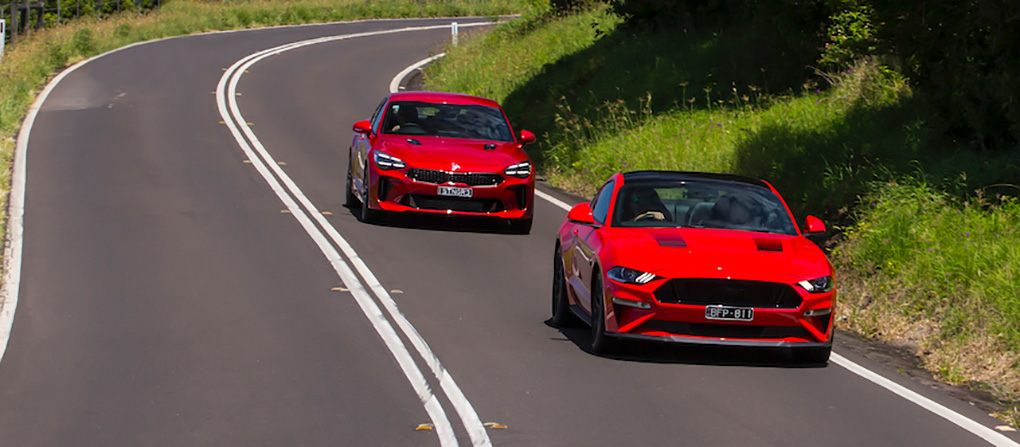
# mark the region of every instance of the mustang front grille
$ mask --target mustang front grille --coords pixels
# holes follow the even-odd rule
[[[790,285],[781,283],[741,280],[711,279],[695,279],[677,278],[666,282],[657,289],[654,294],[657,300],[662,303],[700,305],[719,305],[745,307],[793,309],[800,306],[802,299]]]
[[[500,184],[503,180],[502,175],[495,173],[481,173],[451,172],[436,170],[413,168],[407,170],[406,175],[412,180],[418,182],[434,184],[445,184],[449,183],[458,184],[465,184],[469,186],[495,186]]]

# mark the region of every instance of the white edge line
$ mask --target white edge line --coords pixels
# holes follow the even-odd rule
[[[235,89],[244,71],[263,59],[293,49],[315,44],[337,40],[400,32],[447,28],[449,24],[436,26],[381,31],[320,38],[297,42],[258,52],[239,62],[244,62],[239,68],[231,67],[232,75],[227,94],[233,120],[239,126],[267,166],[273,171],[331,238],[344,252],[371,288],[390,315],[408,338],[430,368],[450,401],[460,416],[474,446],[491,446],[491,442],[480,419],[468,400],[428,346],[424,339],[398,309],[396,303],[360,257],[318,210],[279,166],[247,125],[236,103]],[[464,26],[484,26],[490,23],[477,23]]]
[[[409,74],[413,71],[433,61],[445,56],[445,53],[439,53],[437,55],[424,59],[409,66],[396,75],[392,80],[389,86],[390,93],[394,93],[398,91],[400,82]]]
[[[835,353],[831,353],[831,360],[846,369],[939,416],[970,432],[997,447],[1015,447],[1020,445],[1007,437],[979,423],[921,395]]]
[[[2,290],[0,290],[0,360],[3,359],[10,338],[19,296],[22,261],[26,185],[27,177],[27,152],[31,131],[39,111],[51,92],[65,77],[85,64],[103,55],[101,55],[80,62],[64,70],[50,81],[29,108],[18,135],[15,149],[11,191],[9,197],[7,231],[4,253],[5,264]]]
[[[1009,438],[979,423],[898,384],[833,352],[831,358],[834,363],[856,374],[953,423],[997,447],[1020,447],[1020,445]],[[409,72],[420,67],[445,54],[443,53],[415,64],[401,72],[391,85],[391,93],[396,92],[394,85],[400,81]],[[570,205],[536,188],[535,195],[566,211],[571,209]]]

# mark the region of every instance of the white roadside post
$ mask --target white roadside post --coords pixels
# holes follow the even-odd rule
[[[451,25],[452,46],[457,46],[458,42],[458,26],[457,22],[452,22]]]
[[[5,20],[0,18],[0,61],[2,61],[4,50],[5,39],[6,37]]]

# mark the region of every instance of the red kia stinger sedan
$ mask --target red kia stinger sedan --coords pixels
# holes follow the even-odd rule
[[[552,301],[552,321],[560,327],[581,320],[591,325],[591,349],[599,354],[612,350],[624,339],[645,339],[700,344],[791,348],[797,360],[825,364],[830,354],[833,336],[832,314],[836,299],[834,269],[820,248],[803,235],[826,231],[823,222],[808,215],[804,233],[799,229],[786,203],[768,182],[729,175],[688,172],[644,171],[612,175],[590,202],[573,206],[559,231],[555,250]]]
[[[358,212],[361,221],[371,221],[378,212],[408,212],[491,217],[508,221],[515,232],[528,233],[532,225],[535,181],[534,168],[522,146],[535,140],[534,134],[525,130],[516,135],[499,104],[487,99],[461,94],[433,92],[401,92],[388,95],[377,107],[371,118],[354,124],[354,135],[350,149],[346,187],[347,205]]]

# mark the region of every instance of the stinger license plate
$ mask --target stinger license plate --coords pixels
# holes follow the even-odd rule
[[[440,186],[438,188],[438,195],[443,196],[459,197],[464,198],[469,198],[473,196],[473,190],[469,188]]]
[[[743,307],[718,306],[707,306],[705,310],[705,318],[715,320],[753,321],[753,308]]]

